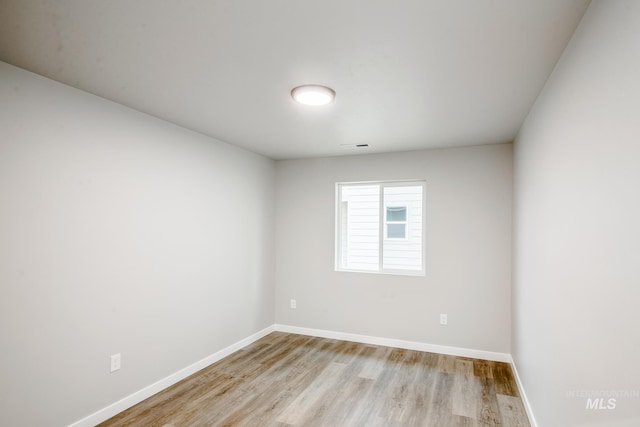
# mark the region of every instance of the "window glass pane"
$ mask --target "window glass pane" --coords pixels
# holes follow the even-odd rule
[[[387,238],[392,239],[402,239],[406,238],[406,224],[387,224]]]
[[[387,221],[402,221],[407,223],[395,224],[385,224],[387,239],[383,240],[382,268],[389,270],[407,270],[420,271],[423,267],[422,228],[423,187],[418,185],[395,185],[383,187],[383,201],[386,206]],[[393,212],[393,208],[401,208]]]
[[[340,245],[340,267],[345,269],[362,270],[379,270],[379,240],[380,214],[379,210],[380,200],[380,185],[342,185],[340,193],[340,217],[342,222],[340,229],[341,236]]]
[[[407,216],[406,207],[402,206],[400,207],[388,207],[386,208],[387,216],[387,221],[391,222],[395,221],[399,221],[403,222],[406,221]]]

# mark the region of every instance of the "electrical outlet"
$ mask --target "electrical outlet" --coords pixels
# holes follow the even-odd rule
[[[440,324],[443,325],[447,325],[448,323],[448,318],[447,314],[440,314]]]
[[[291,299],[290,302],[290,308],[292,309],[296,309],[297,307],[297,303],[295,299]]]
[[[119,353],[115,354],[110,357],[110,372],[112,373],[121,369],[121,354]]]

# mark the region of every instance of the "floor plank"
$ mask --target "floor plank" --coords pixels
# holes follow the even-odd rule
[[[519,397],[519,394],[513,373],[510,366],[506,363],[494,362],[493,369],[493,376],[496,386],[496,393],[516,397]]]
[[[530,426],[510,366],[503,363],[299,335],[275,332],[104,422],[100,427],[170,427],[275,426],[279,427],[350,426]]]
[[[520,398],[512,396],[497,394],[496,396],[502,419],[503,425],[511,427],[529,427],[530,425],[527,418],[524,406]]]
[[[473,362],[468,360],[456,360],[455,365],[456,370],[454,375],[454,379],[452,393],[452,414],[465,417],[476,418],[478,410],[478,404],[481,398],[481,385],[477,377],[474,376]]]

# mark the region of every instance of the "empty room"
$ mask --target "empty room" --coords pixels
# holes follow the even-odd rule
[[[0,427],[227,426],[567,426],[640,427],[640,0],[332,0],[317,2],[306,0],[0,0]]]

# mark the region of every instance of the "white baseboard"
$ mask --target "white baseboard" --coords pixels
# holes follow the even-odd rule
[[[510,363],[512,361],[510,354],[480,350],[447,346],[417,342],[386,338],[324,330],[298,327],[286,325],[276,324],[274,330],[283,332],[349,341],[377,345],[429,352],[465,357]]]
[[[525,408],[531,427],[537,427],[538,425],[534,416],[532,408],[528,399],[522,383],[519,376],[516,366],[515,362],[512,356],[510,356],[510,362],[515,378],[518,389],[521,397],[524,404]]]
[[[92,427],[110,418],[144,400],[157,393],[175,384],[183,379],[212,364],[267,335],[275,330],[274,324],[217,352],[200,360],[134,393],[90,415],[68,426],[71,427]]]

